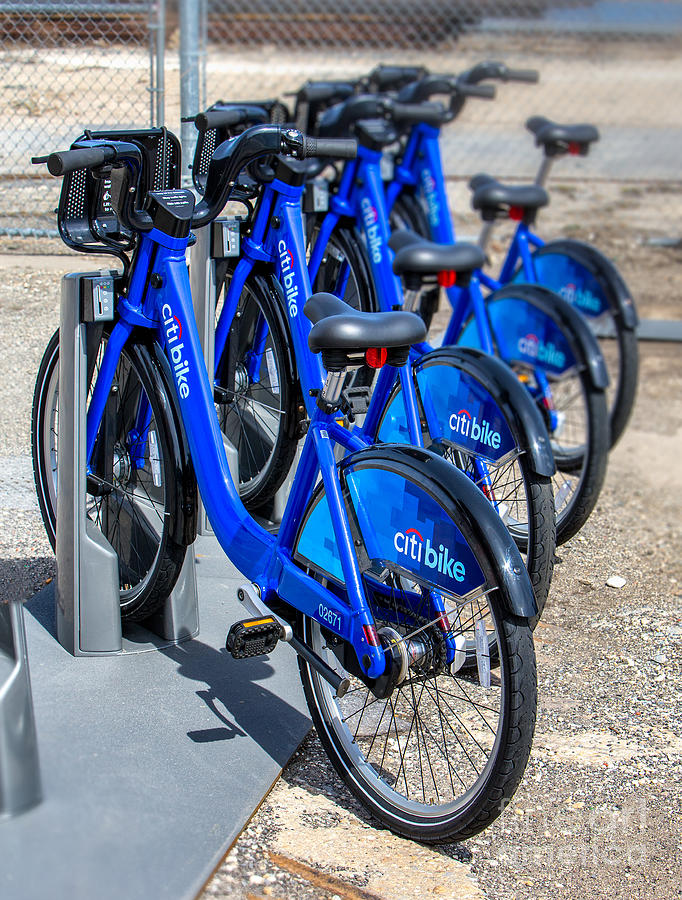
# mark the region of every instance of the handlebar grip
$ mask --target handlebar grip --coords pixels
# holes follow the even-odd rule
[[[540,78],[540,74],[538,70],[534,69],[509,69],[507,75],[507,80],[528,83],[538,83]]]
[[[447,115],[446,111],[442,105],[438,103],[392,103],[388,108],[390,112],[390,116],[393,121],[400,123],[424,123],[437,127],[443,124],[446,120]]]
[[[230,107],[222,109],[215,109],[200,113],[194,119],[196,129],[201,133],[203,133],[212,128],[225,127],[236,125],[246,121],[246,113],[244,108],[236,107],[238,108]]]
[[[117,155],[115,147],[104,146],[55,152],[46,157],[48,170],[52,176],[61,176],[79,169],[96,167],[115,160]]]
[[[494,85],[481,83],[477,84],[473,83],[462,82],[457,85],[458,92],[467,98],[474,97],[486,99],[494,99],[496,95],[496,89]]]
[[[357,155],[358,145],[356,139],[326,138],[317,138],[306,136],[304,146],[304,158],[319,157],[325,157],[339,159],[354,159]]]

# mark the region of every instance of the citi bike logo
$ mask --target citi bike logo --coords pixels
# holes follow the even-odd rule
[[[416,528],[410,528],[403,532],[397,532],[394,536],[394,546],[398,554],[402,555],[425,566],[460,582],[464,580],[466,572],[464,564],[451,557],[448,550],[443,544],[439,544],[438,549],[433,546],[428,538],[425,540]]]
[[[278,244],[278,249],[280,262],[282,283],[285,290],[287,306],[291,318],[295,318],[298,312],[297,299],[299,291],[298,287],[295,283],[295,276],[293,260],[293,256],[290,250],[288,249],[284,240],[280,240]]]
[[[559,292],[561,296],[573,305],[591,312],[599,313],[601,309],[601,303],[599,299],[586,288],[582,289],[573,283],[568,283],[560,288]]]
[[[460,409],[458,413],[453,413],[449,419],[449,424],[452,432],[466,438],[470,438],[494,449],[499,449],[501,442],[501,437],[500,433],[491,429],[490,425],[485,418],[479,423],[476,416],[472,416],[466,409]]]
[[[189,366],[183,354],[184,344],[181,340],[182,334],[182,323],[173,315],[171,306],[166,303],[162,306],[161,313],[163,318],[165,335],[172,362],[173,370],[179,395],[184,399],[188,398],[190,391],[186,375],[189,371]]]
[[[364,197],[361,202],[361,208],[362,216],[372,261],[376,264],[380,263],[382,258],[382,238],[379,232],[379,227],[377,223],[378,217],[377,211],[368,198]]]
[[[436,188],[436,182],[429,169],[424,168],[421,173],[421,183],[427,205],[429,223],[434,227],[439,225],[440,219],[440,208]]]
[[[536,335],[530,333],[525,336],[520,338],[518,342],[518,350],[523,354],[544,363],[560,368],[564,367],[565,361],[565,354],[559,350],[551,341],[547,343],[539,339]]]

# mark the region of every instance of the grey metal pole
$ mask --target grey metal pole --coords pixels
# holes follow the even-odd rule
[[[158,127],[164,125],[165,57],[165,22],[166,0],[152,0],[149,4],[149,20],[148,25],[149,33],[150,77],[149,89],[150,95],[150,127]]]
[[[156,42],[156,126],[160,127],[164,125],[165,109],[165,51],[166,29],[166,0],[158,0],[158,10]]]
[[[181,117],[195,116],[199,111],[199,42],[200,38],[199,15],[200,4],[195,0],[180,0],[179,5],[180,39],[180,85]],[[184,185],[191,186],[191,178],[187,167],[192,159],[196,137],[196,132],[192,122],[183,122],[181,128],[183,175],[182,181]]]

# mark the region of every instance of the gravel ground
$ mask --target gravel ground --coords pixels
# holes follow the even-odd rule
[[[313,733],[303,744],[203,893],[210,898],[411,898],[431,894],[444,897],[539,898],[597,897],[662,898],[682,896],[680,764],[682,760],[682,676],[679,653],[682,642],[682,468],[678,459],[682,429],[682,369],[678,344],[641,344],[641,388],[630,428],[611,456],[606,485],[597,508],[583,532],[561,549],[548,606],[535,636],[539,679],[539,712],[532,758],[511,807],[486,832],[465,844],[429,849],[397,838],[373,825],[336,777]],[[0,258],[0,324],[2,328],[0,431],[0,575],[6,594],[28,597],[54,575],[54,561],[40,522],[31,487],[29,427],[31,392],[42,349],[58,320],[58,272],[89,267],[70,256],[41,262],[7,255]],[[644,316],[680,318],[681,248],[649,247],[644,238],[666,235],[673,226],[660,220],[647,189],[608,185],[584,187],[559,182],[545,231],[593,239],[618,261]],[[2,250],[26,255],[40,248],[28,242],[14,241]],[[605,586],[611,574],[626,578],[621,590]],[[474,233],[473,218],[465,219],[461,233]],[[678,187],[666,200],[680,202]]]

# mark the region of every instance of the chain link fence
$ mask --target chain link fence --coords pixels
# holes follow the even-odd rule
[[[488,166],[501,175],[529,178],[536,170],[539,160],[523,124],[530,115],[541,114],[563,121],[593,121],[604,135],[597,152],[573,165],[575,176],[627,179],[680,179],[679,140],[682,135],[682,3],[672,0],[579,2],[568,0],[483,0],[474,4],[449,0],[334,0],[283,0],[275,5],[266,0],[208,0],[207,100],[278,96],[296,89],[305,79],[358,77],[380,62],[421,64],[436,72],[457,72],[485,58],[501,59],[510,65],[538,68],[541,77],[538,86],[499,85],[496,102],[470,101],[461,118],[444,132],[446,171],[465,176]]]
[[[429,0],[262,0],[0,0],[0,88],[4,110],[0,151],[0,229],[52,227],[56,185],[32,169],[28,158],[67,144],[82,127],[142,127],[163,122],[180,134],[180,116],[221,99],[284,98],[308,79],[359,77],[380,63],[421,64],[436,72],[457,72],[483,59],[501,59],[511,66],[538,68],[539,85],[499,84],[496,101],[471,100],[457,121],[443,131],[445,170],[455,180],[485,169],[499,176],[529,179],[536,171],[540,157],[522,123],[535,113],[565,121],[591,121],[598,125],[603,138],[590,155],[561,162],[562,180],[658,182],[674,188],[656,198],[652,211],[669,205],[669,216],[678,215],[680,180],[679,151],[682,123],[682,0]]]
[[[0,128],[0,227],[5,234],[28,235],[54,229],[54,210],[60,184],[32,166],[29,158],[68,146],[83,127],[146,127],[162,114],[162,61],[164,4],[143,0],[15,0],[0,3],[0,104],[3,111]]]

